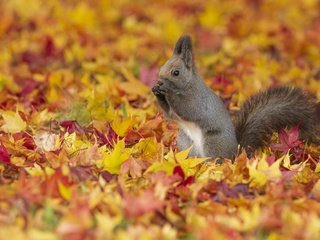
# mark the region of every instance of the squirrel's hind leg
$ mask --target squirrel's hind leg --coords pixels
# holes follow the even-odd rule
[[[237,153],[237,142],[235,138],[230,137],[230,136],[219,133],[207,133],[205,136],[205,140],[204,149],[206,156],[213,158],[213,159],[218,158],[226,158],[232,160],[233,160]],[[218,162],[221,163],[221,160]]]

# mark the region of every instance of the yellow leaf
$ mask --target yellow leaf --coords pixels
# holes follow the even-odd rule
[[[134,36],[126,35],[122,35],[118,40],[116,46],[118,50],[119,48],[122,52],[127,53],[127,54],[136,50],[138,46],[138,43],[137,38],[132,37]]]
[[[265,185],[267,181],[267,177],[266,176],[263,172],[259,171],[255,168],[251,166],[248,166],[249,170],[250,178],[250,185],[253,186],[261,186]]]
[[[102,200],[103,199],[103,195],[100,188],[94,188],[90,193],[89,201],[89,205],[90,209],[92,209],[96,207]]]
[[[110,239],[110,235],[111,237],[114,232],[114,229],[121,224],[121,222],[123,219],[122,215],[109,216],[108,214],[99,213],[99,212],[95,214],[97,225],[99,228],[99,233],[101,233],[102,239]]]
[[[261,210],[258,204],[256,204],[251,208],[253,209],[249,209],[242,207],[240,207],[238,211],[238,216],[234,216],[218,215],[215,217],[216,221],[230,228],[234,229],[238,231],[249,231],[254,229],[260,224],[261,214]]]
[[[84,56],[85,55],[84,50],[79,43],[75,43],[68,49],[66,49],[65,53],[65,57],[67,61],[68,62],[72,62],[76,60],[81,61],[83,60]]]
[[[166,38],[170,43],[174,43],[182,33],[183,31],[181,27],[181,22],[176,21],[176,18],[170,15],[166,17],[164,25],[164,38]]]
[[[282,161],[281,157],[280,159],[276,160],[270,167],[268,165],[267,168],[263,169],[262,169],[266,175],[267,175],[269,179],[277,178],[282,176],[280,169],[280,165]]]
[[[65,186],[63,183],[59,182],[58,183],[58,188],[61,195],[64,199],[69,200],[70,200],[72,196],[72,192],[70,187]]]
[[[25,162],[25,158],[21,157],[12,157],[10,160],[10,161],[13,165],[23,167]]]
[[[207,158],[188,158],[188,155],[191,149],[191,147],[179,152],[175,155],[175,158],[177,162],[178,162],[186,175],[187,176],[193,175],[195,173],[195,169],[194,168],[205,161],[209,159]]]
[[[311,211],[307,221],[309,223],[307,224],[306,225],[306,235],[308,239],[319,239],[320,237],[320,233],[319,229],[320,223],[320,218],[317,213],[312,212]]]
[[[150,137],[148,138],[144,138],[140,140],[136,145],[135,143],[134,149],[141,154],[141,155],[145,160],[154,161],[155,158],[156,160],[158,156],[159,158],[161,154],[161,144],[157,142],[155,138],[154,137]]]
[[[134,118],[127,118],[123,120],[117,115],[116,116],[115,114],[114,119],[111,123],[111,126],[112,128],[117,134],[118,135],[122,137],[125,136],[125,135],[131,126],[134,124],[135,120]]]
[[[6,87],[12,91],[12,92],[17,93],[20,91],[20,87],[14,82],[16,81],[14,81],[12,76],[8,76],[1,73],[0,74],[0,89],[5,86]],[[1,58],[1,54],[0,57],[0,63],[2,59]]]
[[[150,89],[145,85],[133,76],[132,73],[125,68],[122,68],[121,71],[127,81],[125,82],[120,82],[118,85],[122,90],[129,94],[137,95],[145,97],[150,91]]]
[[[67,19],[71,22],[71,24],[77,27],[82,29],[89,30],[93,28],[97,25],[96,16],[95,12],[91,9],[91,7],[83,2],[79,4],[69,12],[69,16],[71,16]]]
[[[145,173],[154,172],[164,171],[166,174],[171,175],[173,172],[173,170],[176,165],[177,164],[172,162],[166,161],[162,162],[156,162],[154,163],[147,169]]]
[[[319,179],[313,187],[311,192],[315,195],[313,196],[316,196],[318,199],[320,196],[320,181]]]
[[[31,0],[27,2],[22,0],[17,0],[13,1],[8,1],[8,6],[10,10],[14,10],[23,21],[27,21],[27,20],[32,18],[33,17],[41,11],[41,9],[43,10],[41,2],[37,0]],[[28,11],[25,10],[28,9]]]
[[[45,174],[49,176],[50,176],[55,172],[52,168],[48,167],[45,167],[45,169],[43,169],[36,163],[32,166],[34,167],[26,167],[25,169],[28,173],[29,174],[32,176],[44,176]]]
[[[189,158],[180,162],[180,164],[183,170],[186,175],[187,176],[194,175],[196,173],[197,169],[196,167],[198,166],[209,159],[210,158]]]
[[[50,121],[50,120],[55,118],[56,114],[52,112],[49,112],[48,109],[45,109],[40,112],[35,112],[33,115],[32,119],[32,123],[35,125],[39,125],[45,122]]]
[[[272,233],[268,236],[267,240],[281,240],[282,239],[280,235],[276,233]]]
[[[167,161],[175,163],[177,163],[176,158],[176,156],[172,149],[171,148],[168,154],[167,152],[167,156],[166,154],[165,159],[167,159]],[[180,152],[183,152],[179,154],[181,155],[178,155],[178,158],[182,159],[186,159],[184,157],[186,153],[187,150],[188,152],[191,150],[187,149]]]
[[[301,169],[303,169],[306,163],[306,161],[302,162],[298,164],[295,164],[291,165],[290,160],[290,156],[288,152],[287,154],[283,156],[280,158],[283,162],[282,165],[288,169],[291,170],[296,170],[301,171]]]
[[[219,8],[212,6],[208,6],[205,10],[200,16],[200,23],[205,27],[213,28],[222,25],[222,21],[223,19],[220,12],[219,13]]]
[[[117,174],[119,173],[121,164],[128,159],[131,154],[132,150],[133,149],[125,148],[125,144],[124,140],[122,140],[117,142],[112,151],[104,155],[104,157],[102,163],[102,168],[110,172],[110,173]]]
[[[29,238],[27,239],[40,240],[58,240],[59,238],[56,234],[51,231],[46,231],[33,228],[27,231],[27,233]]]
[[[280,165],[281,161],[282,163],[282,158],[277,159],[270,167],[266,160],[268,155],[264,154],[263,155],[260,159],[256,159],[250,164],[249,162],[248,165],[249,172],[250,178],[250,185],[259,187],[265,185],[268,179],[273,179],[277,178],[281,176]]]
[[[77,136],[75,132],[71,133],[72,134],[66,133],[64,136],[64,140],[63,145],[64,149],[69,153],[67,154],[73,154],[77,152],[79,152],[79,150],[84,150],[89,148],[93,146],[93,144],[89,141],[84,140],[80,139]]]
[[[175,159],[176,159],[178,163],[180,163],[187,158],[189,153],[191,149],[191,148],[192,147],[188,148],[179,152],[175,154]]]
[[[188,154],[190,150],[191,149],[187,149],[175,155],[175,154],[171,148],[169,152],[165,157],[165,159],[163,159],[159,162],[156,162],[151,165],[147,170],[146,172],[152,172],[163,171],[167,173],[169,175],[171,175],[173,172],[174,167],[177,165],[177,161],[176,157],[180,159],[185,159]]]
[[[18,112],[8,111],[2,111],[1,114],[4,120],[4,124],[1,127],[2,130],[9,133],[15,133],[26,130],[27,125],[25,121],[21,118]]]
[[[46,96],[47,100],[51,103],[56,101],[61,98],[61,94],[60,90],[62,85],[63,77],[60,73],[56,72],[54,72],[50,75],[49,80],[49,88],[46,94]]]

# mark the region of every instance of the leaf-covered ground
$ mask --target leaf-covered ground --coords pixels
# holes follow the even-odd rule
[[[67,0],[8,0],[0,2],[0,129],[0,239],[23,239],[40,240],[63,239],[287,239],[320,239],[320,146],[307,146],[297,139],[297,128],[275,134],[273,143],[250,159],[242,152],[233,163],[229,160],[220,165],[213,161],[187,158],[187,151],[178,152],[176,148],[177,125],[165,120],[150,90],[157,79],[158,68],[171,56],[172,46],[181,34],[190,33],[194,40],[197,65],[206,83],[222,97],[231,112],[235,112],[246,97],[269,86],[292,84],[300,86],[320,99],[320,1],[314,0],[297,1],[283,0],[194,1],[190,0],[166,1],[93,0],[89,1]]]

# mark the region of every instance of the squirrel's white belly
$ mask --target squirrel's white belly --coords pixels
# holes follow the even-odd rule
[[[199,158],[200,157],[204,157],[203,142],[203,135],[201,129],[195,123],[186,121],[179,119],[178,123],[182,129],[186,134],[192,141],[193,142],[193,146],[198,154],[200,154]]]

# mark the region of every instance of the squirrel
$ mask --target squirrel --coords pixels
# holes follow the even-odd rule
[[[187,35],[180,37],[175,46],[172,57],[160,68],[159,78],[152,91],[156,98],[166,117],[177,122],[179,126],[177,141],[178,149],[182,150],[191,147],[189,156],[233,159],[238,153],[238,145],[249,153],[256,149],[266,146],[270,141],[273,133],[287,127],[300,126],[300,138],[309,142],[320,144],[320,112],[316,100],[297,87],[280,87],[270,88],[251,97],[245,101],[233,120],[220,98],[201,79],[194,62],[191,37]]]

